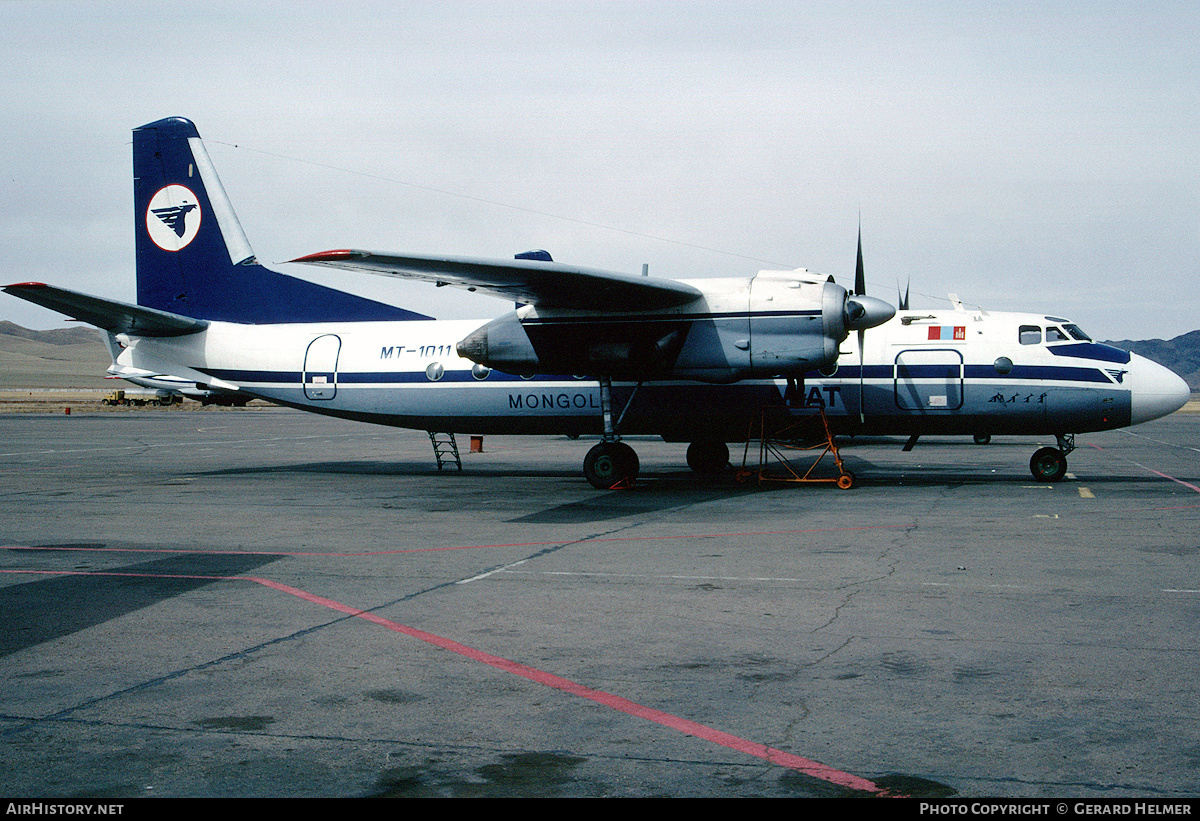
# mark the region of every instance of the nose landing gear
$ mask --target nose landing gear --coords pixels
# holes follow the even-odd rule
[[[1033,476],[1037,481],[1054,482],[1060,481],[1065,475],[1067,471],[1067,455],[1075,449],[1074,434],[1060,434],[1056,436],[1059,447],[1045,447],[1036,451],[1030,461],[1030,469]]]

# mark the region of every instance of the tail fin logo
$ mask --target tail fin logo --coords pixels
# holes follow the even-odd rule
[[[176,252],[190,244],[199,231],[202,215],[198,200],[194,193],[184,185],[172,184],[160,189],[151,199],[146,213],[145,222],[149,236],[156,245],[167,251]]]

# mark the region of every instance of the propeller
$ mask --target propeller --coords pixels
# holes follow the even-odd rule
[[[866,291],[861,238],[861,224],[858,230],[856,271],[855,280],[855,294],[860,294],[865,295]]]
[[[865,424],[864,393],[865,328],[857,331],[858,344],[860,357],[860,388],[859,395],[860,423]],[[861,223],[858,231],[855,285],[855,295],[865,295],[866,291],[861,238]]]
[[[866,291],[862,253],[860,228],[859,234],[855,286],[846,301],[845,308],[846,328],[858,331],[860,344],[865,330],[883,324],[895,315],[895,308],[882,300],[866,295]]]
[[[866,295],[866,287],[863,260],[860,224],[858,235],[855,282],[853,294],[847,299],[846,306],[847,327],[856,330],[860,357],[860,389],[859,394],[860,422],[865,423],[864,392],[865,333],[867,329],[884,323],[892,318],[896,312],[895,308],[883,301]]]

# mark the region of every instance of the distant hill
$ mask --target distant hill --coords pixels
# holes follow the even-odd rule
[[[0,389],[99,388],[113,389],[115,383],[105,378],[105,373],[112,360],[97,330],[88,326],[79,326],[48,331],[29,330],[8,321],[0,321]]]
[[[1127,340],[1113,341],[1106,344],[1132,351],[1167,367],[1182,377],[1189,385],[1193,393],[1200,392],[1200,329],[1182,335],[1168,341],[1158,339],[1138,341]]]
[[[0,336],[10,336],[55,345],[68,345],[89,342],[95,342],[99,339],[97,330],[89,326],[81,325],[68,328],[63,328],[47,331],[37,331],[24,328],[10,321],[0,320]]]

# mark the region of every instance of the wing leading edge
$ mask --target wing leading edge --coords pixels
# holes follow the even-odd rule
[[[656,310],[684,305],[702,296],[702,291],[676,280],[655,279],[530,259],[494,260],[459,257],[404,256],[357,250],[334,250],[304,256],[291,261],[403,278],[408,278],[461,288],[545,308],[616,311]]]

